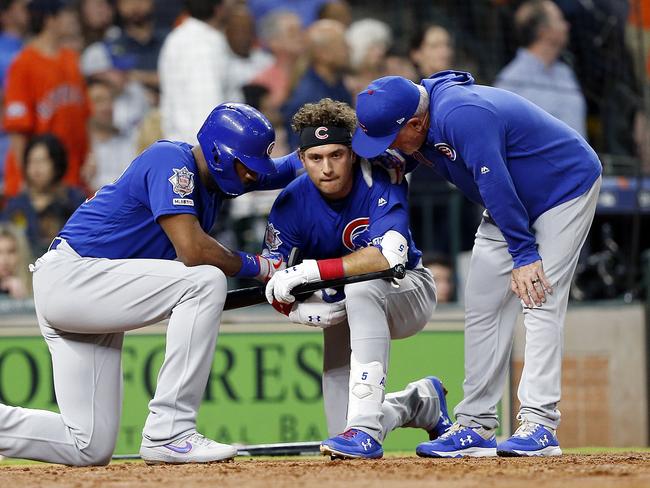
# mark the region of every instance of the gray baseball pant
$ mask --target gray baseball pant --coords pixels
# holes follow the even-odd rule
[[[553,294],[547,296],[541,307],[523,308],[526,340],[523,372],[518,391],[520,406],[518,418],[541,424],[556,430],[560,421],[561,374],[563,331],[571,283],[581,249],[587,237],[594,215],[601,183],[600,177],[588,192],[545,212],[532,224],[544,270],[553,288]],[[496,405],[502,396],[509,364],[515,324],[524,304],[510,289],[512,264],[507,244],[501,232],[495,225],[484,219],[478,229],[472,254],[465,296],[465,367],[464,398],[454,410],[457,421],[464,426],[493,429],[499,426]]]
[[[434,281],[429,271],[423,267],[407,271],[405,278],[399,281],[399,287],[395,287],[390,280],[377,280],[345,286],[347,322],[324,329],[323,395],[329,435],[336,435],[350,428],[357,428],[382,441],[388,433],[398,427],[405,426],[429,429],[435,426],[440,414],[440,400],[412,383],[400,392],[390,393],[385,396],[380,412],[366,412],[353,418],[347,418],[351,351],[362,364],[377,361],[383,365],[385,374],[388,369],[390,345],[390,340],[409,337],[420,331],[430,319],[436,304]]]
[[[213,266],[187,267],[176,261],[149,259],[116,260],[81,257],[64,242],[37,261],[33,275],[35,303],[39,325],[52,357],[55,390],[60,413],[0,405],[0,455],[72,465],[100,465],[109,463],[117,439],[122,403],[121,349],[124,332],[168,319],[165,358],[159,373],[155,395],[149,404],[150,413],[143,429],[143,445],[154,446],[167,443],[195,431],[195,420],[211,367],[227,286],[224,272]]]

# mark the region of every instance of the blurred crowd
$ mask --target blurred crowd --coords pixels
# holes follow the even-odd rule
[[[0,0],[0,166],[2,170],[2,222],[0,226],[0,292],[17,299],[30,294],[26,263],[46,250],[50,241],[78,205],[104,185],[116,179],[135,156],[154,141],[164,138],[196,143],[196,132],[212,107],[224,101],[248,102],[266,114],[276,129],[275,156],[295,150],[297,143],[289,122],[300,105],[327,97],[353,104],[357,93],[376,77],[394,73],[417,81],[443,69],[471,70],[480,82],[494,84],[526,97],[586,136],[598,151],[639,159],[644,172],[650,173],[650,125],[647,119],[647,80],[650,73],[650,0],[414,0],[410,2],[317,0]],[[219,220],[235,231],[229,239],[233,246],[256,251],[274,194],[239,197]],[[454,273],[448,244],[434,247],[437,279],[446,283],[443,301],[455,299]],[[476,209],[465,208],[468,238],[470,244]],[[431,172],[421,173],[419,185],[439,184]],[[436,242],[446,242],[445,230],[438,225]]]

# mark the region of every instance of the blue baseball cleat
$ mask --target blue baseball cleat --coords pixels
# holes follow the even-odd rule
[[[437,439],[419,444],[416,449],[416,455],[423,457],[481,457],[496,456],[496,439],[493,433],[487,440],[479,432],[480,429],[475,429],[463,426],[455,422],[448,430],[441,435]]]
[[[430,440],[435,440],[447,431],[451,427],[452,423],[449,416],[446,398],[447,392],[441,380],[433,375],[426,378],[432,383],[438,395],[440,402],[440,416],[438,421],[434,428],[428,431]]]
[[[323,455],[330,455],[332,459],[354,459],[358,458],[365,459],[377,459],[383,457],[383,449],[380,443],[376,441],[373,437],[358,429],[350,429],[345,432],[336,436],[329,438],[321,443],[320,450]]]
[[[504,457],[535,456],[558,456],[562,455],[557,438],[553,430],[540,424],[534,423],[529,421],[523,420],[520,426],[511,437],[497,446],[497,455]]]

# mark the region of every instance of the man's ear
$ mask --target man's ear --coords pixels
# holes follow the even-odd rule
[[[428,112],[422,117],[413,117],[407,121],[407,125],[417,132],[422,133],[426,132],[428,128]]]
[[[305,169],[306,169],[305,164],[304,152],[298,148],[297,153],[302,164]]]
[[[421,118],[417,117],[412,117],[407,121],[405,125],[417,131],[421,130],[423,124],[423,120]]]

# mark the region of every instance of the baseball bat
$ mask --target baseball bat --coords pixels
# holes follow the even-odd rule
[[[280,443],[266,444],[242,445],[234,445],[238,448],[237,456],[290,456],[313,455],[320,454],[320,441],[308,441],[306,442]],[[140,459],[139,454],[114,454],[112,457],[113,460],[136,460]]]
[[[329,280],[321,280],[296,286],[292,291],[292,295],[298,299],[304,296],[325,288],[334,288],[345,285],[378,279],[401,279],[405,277],[406,270],[403,264],[397,264],[394,267],[379,271]],[[265,302],[265,286],[259,286],[232,290],[227,293],[224,310],[228,310],[240,308]]]

